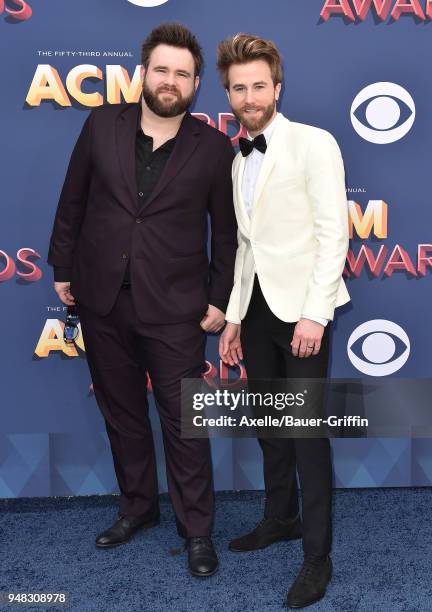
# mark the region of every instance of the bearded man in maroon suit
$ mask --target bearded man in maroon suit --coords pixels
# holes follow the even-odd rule
[[[77,306],[97,402],[105,420],[121,495],[118,520],[95,539],[99,548],[115,547],[129,540],[137,530],[157,526],[159,519],[158,492],[154,446],[148,413],[146,379],[149,374],[162,425],[169,493],[173,504],[179,534],[186,538],[190,572],[198,576],[213,575],[219,564],[210,536],[213,516],[213,486],[209,441],[204,439],[183,439],[180,434],[180,379],[200,377],[204,369],[206,332],[218,332],[224,324],[224,314],[232,287],[236,247],[236,224],[232,199],[231,167],[234,154],[229,137],[192,117],[188,111],[198,86],[203,54],[195,36],[180,24],[163,24],[151,32],[142,47],[142,97],[139,103],[100,106],[90,113],[74,148],[59,202],[50,243],[48,261],[54,268],[55,290],[64,304]],[[211,252],[209,261],[207,251],[209,215],[211,220]]]

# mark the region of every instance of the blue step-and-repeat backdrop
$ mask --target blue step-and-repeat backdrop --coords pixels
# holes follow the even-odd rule
[[[430,320],[432,248],[430,194],[432,123],[432,81],[429,77],[432,28],[432,0],[150,0],[0,0],[1,107],[0,344],[1,348],[0,497],[110,493],[116,490],[111,454],[92,389],[83,345],[70,349],[61,342],[64,311],[53,289],[52,271],[45,259],[59,193],[73,144],[90,109],[101,104],[137,100],[140,94],[139,71],[141,41],[161,21],[181,21],[199,36],[207,62],[193,112],[237,141],[239,129],[231,114],[215,68],[215,47],[222,38],[242,30],[275,40],[283,55],[286,80],[280,109],[291,119],[329,129],[341,146],[346,166],[351,242],[344,273],[353,303],[339,310],[334,332],[331,371],[333,378],[388,377],[428,378],[431,372],[432,327]],[[382,438],[333,440],[336,487],[359,487],[431,485],[432,481],[432,441]],[[212,440],[216,488],[221,489],[263,488],[260,450],[255,440]],[[158,417],[153,405],[152,416],[158,453],[161,490],[167,490]],[[209,376],[227,376],[217,357],[215,337],[208,340]]]

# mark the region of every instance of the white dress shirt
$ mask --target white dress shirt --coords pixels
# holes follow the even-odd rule
[[[245,162],[242,184],[242,194],[246,209],[249,216],[252,214],[252,208],[254,192],[257,180],[265,154],[261,153],[255,147],[250,154],[246,157]],[[275,117],[263,132],[267,145],[269,143],[275,127]],[[329,320],[307,314],[302,314],[302,318],[306,318],[314,321],[326,326]],[[253,140],[253,137],[247,132],[247,136],[249,140]]]

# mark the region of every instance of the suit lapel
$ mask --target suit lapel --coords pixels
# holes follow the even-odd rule
[[[128,209],[135,215],[137,206],[136,162],[135,155],[135,148],[137,125],[140,108],[140,102],[128,107],[118,116],[116,124],[116,132],[117,150],[119,161],[123,176],[125,180],[130,197],[126,204]]]
[[[275,121],[274,130],[267,148],[257,179],[254,192],[254,196],[252,210],[252,215],[255,214],[260,202],[260,198],[265,185],[278,158],[279,142],[282,135],[282,120],[285,119],[282,115],[277,115]]]
[[[159,195],[175,177],[190,158],[198,145],[200,134],[198,120],[194,119],[188,111],[181,124],[173,150],[159,179],[153,191],[141,208],[140,211],[149,206]]]
[[[235,160],[234,175],[234,184],[235,196],[237,204],[237,208],[239,215],[242,219],[246,227],[249,228],[250,224],[250,218],[246,208],[243,196],[242,186],[245,166],[245,158],[239,153],[236,162]]]

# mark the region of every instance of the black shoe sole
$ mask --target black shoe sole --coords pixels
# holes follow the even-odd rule
[[[115,543],[109,544],[101,544],[96,542],[95,544],[97,548],[103,548],[105,549],[110,548],[114,548],[121,545],[128,543],[135,535],[139,531],[146,530],[157,526],[161,523],[159,519],[157,520],[151,521],[140,526],[127,538],[121,541]]]
[[[286,604],[289,610],[290,609],[302,609],[310,606],[316,603],[324,598],[325,594],[324,592],[324,594],[317,598],[312,601],[308,602],[307,604],[301,605],[292,605]]]
[[[228,544],[228,549],[232,552],[241,553],[252,552],[258,550],[262,550],[279,542],[296,540],[302,538],[302,534],[297,536],[293,536],[282,538],[280,538],[262,546],[253,548],[235,548]]]

